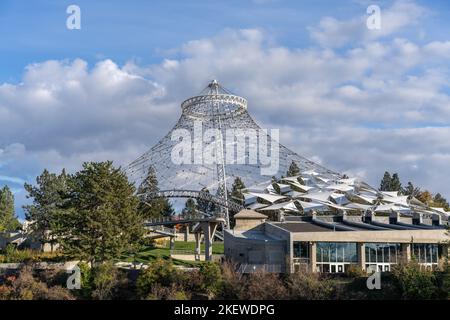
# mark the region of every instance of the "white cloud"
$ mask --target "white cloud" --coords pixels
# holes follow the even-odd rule
[[[369,41],[340,52],[327,48],[287,48],[273,43],[262,30],[227,30],[213,37],[191,41],[179,47],[180,58],[163,60],[160,64],[141,66],[130,61],[122,67],[109,60],[101,61],[91,68],[81,59],[70,61],[47,61],[27,67],[21,83],[0,85],[0,174],[30,181],[45,167],[53,170],[78,169],[82,161],[113,159],[123,166],[156,143],[175,123],[180,113],[180,103],[188,97],[197,94],[210,79],[217,78],[225,87],[249,99],[249,112],[264,128],[279,128],[282,142],[290,148],[335,170],[359,175],[376,185],[384,170],[398,171],[405,182],[410,180],[424,187],[450,195],[450,188],[442,177],[450,176],[448,164],[450,157],[450,115],[448,42],[434,42],[422,45],[399,37],[385,42]]]
[[[328,17],[322,18],[317,26],[309,28],[311,38],[324,47],[340,47],[351,43],[360,42],[366,42],[389,36],[407,27],[415,26],[423,18],[427,15],[428,10],[412,1],[406,0],[397,0],[389,8],[380,7],[381,11],[381,24],[380,29],[368,30],[366,23],[369,16],[364,9],[359,17],[346,20],[338,20],[332,17]]]

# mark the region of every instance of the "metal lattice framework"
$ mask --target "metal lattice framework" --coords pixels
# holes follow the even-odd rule
[[[181,116],[175,126],[152,148],[130,164],[127,169],[128,176],[139,186],[144,180],[150,166],[155,169],[160,189],[170,193],[171,190],[201,191],[204,187],[227,203],[227,192],[236,177],[240,177],[247,186],[252,186],[270,180],[272,176],[278,176],[285,175],[291,163],[295,162],[301,171],[312,170],[330,178],[339,178],[339,174],[323,167],[293,152],[272,138],[256,124],[247,111],[247,100],[231,93],[220,85],[214,80],[198,95],[184,101],[181,105]],[[201,132],[211,129],[218,129],[220,133],[219,138],[215,141],[217,149],[217,161],[213,163],[189,163],[175,164],[172,160],[172,152],[179,141],[172,140],[172,136],[175,130],[183,129],[191,133],[193,150],[199,145],[203,151],[209,144],[205,142],[202,135],[196,135],[196,123],[201,122]],[[245,140],[245,133],[251,130],[256,133],[258,141],[266,139],[269,147],[277,143],[279,152],[279,165],[277,174],[265,175],[261,174],[261,162],[254,163],[250,161],[250,143],[246,146],[245,156],[233,163],[229,163],[226,151],[230,148],[236,148],[237,142],[241,137]],[[237,135],[235,140],[223,140],[228,130],[234,131]],[[224,208],[231,208],[233,205],[224,205]],[[261,159],[261,155],[258,150],[257,158]]]
[[[223,208],[225,208],[235,213],[240,211],[243,207],[243,206],[219,196],[216,196],[207,192],[191,190],[167,190],[151,193],[145,196],[150,199],[155,198],[192,198],[204,200],[215,204]]]

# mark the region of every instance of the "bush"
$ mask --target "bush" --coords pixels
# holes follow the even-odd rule
[[[63,254],[56,252],[42,252],[37,250],[27,249],[17,249],[13,244],[8,244],[6,247],[4,256],[0,256],[0,263],[19,263],[36,262],[55,261],[59,261],[63,260]]]
[[[345,275],[350,278],[355,278],[364,277],[366,276],[366,272],[361,269],[362,268],[356,265],[349,265],[347,271],[346,269]]]
[[[206,262],[200,266],[200,270],[199,271],[202,278],[202,290],[210,296],[214,296],[220,291],[222,283],[222,277],[220,268],[217,263],[210,262]]]
[[[223,298],[231,300],[235,299],[239,299],[239,297],[243,296],[244,287],[243,286],[242,274],[236,272],[236,265],[228,261],[227,261],[222,264],[221,268],[222,274],[222,287],[221,294]]]
[[[160,285],[162,287],[169,287],[178,280],[181,280],[180,276],[170,260],[166,261],[161,259],[159,259],[154,262],[150,264],[148,268],[141,272],[137,280],[136,284],[138,295],[142,298],[147,299],[152,292],[152,288],[156,285]]]
[[[402,299],[434,299],[439,297],[439,290],[436,276],[432,271],[422,270],[417,262],[412,261],[407,263],[402,263],[393,267],[392,272],[394,284],[395,284],[401,293]]]
[[[310,272],[297,272],[289,275],[286,282],[289,293],[289,298],[296,300],[320,300],[331,299],[335,290],[333,283],[327,279],[321,279],[319,274]]]
[[[94,290],[92,292],[92,298],[100,300],[111,300],[114,296],[114,290],[117,286],[119,282],[118,277],[118,271],[111,262],[105,262],[93,268],[92,273],[92,282]]]
[[[151,300],[188,300],[190,297],[183,289],[180,285],[174,283],[169,286],[163,286],[159,284],[155,284],[151,289],[149,293],[147,294],[146,299]]]
[[[67,289],[60,286],[55,286],[48,288],[47,284],[39,281],[34,278],[31,268],[26,266],[20,272],[18,278],[10,282],[11,290],[9,294],[9,299],[28,300],[70,300],[74,299],[70,292]]]
[[[238,298],[249,300],[280,300],[287,299],[288,293],[286,288],[283,282],[280,278],[278,274],[273,273],[269,273],[258,271],[248,275],[245,282],[245,289],[242,295]]]

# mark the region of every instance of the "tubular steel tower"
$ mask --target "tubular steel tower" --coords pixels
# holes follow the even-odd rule
[[[127,173],[138,186],[147,175],[150,165],[154,168],[157,176],[160,192],[152,196],[204,198],[215,203],[224,209],[226,214],[227,226],[229,226],[228,210],[237,211],[241,206],[228,200],[227,186],[230,187],[236,177],[240,177],[247,187],[270,181],[271,177],[285,175],[292,161],[296,163],[301,171],[313,171],[329,177],[338,177],[338,174],[319,165],[293,152],[268,135],[267,130],[262,130],[251,117],[247,111],[247,100],[230,92],[223,87],[214,79],[200,94],[184,101],[181,105],[182,113],[180,118],[172,130],[167,134],[152,148],[130,164],[127,169]],[[179,135],[174,133],[184,132],[190,140],[190,150],[187,156],[190,161],[174,163],[174,151],[180,143]],[[271,156],[277,156],[277,171],[266,175],[262,170],[267,164],[262,162],[263,154],[271,147],[276,147],[279,151]],[[214,149],[214,162],[204,155]],[[214,130],[219,133],[212,139],[206,133],[210,130]],[[267,147],[262,150],[257,143],[261,144],[261,138],[267,141]],[[202,192],[202,188],[207,188],[214,196]]]

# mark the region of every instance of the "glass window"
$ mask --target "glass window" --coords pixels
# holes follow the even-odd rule
[[[357,243],[332,243],[319,242],[317,245],[317,262],[325,263],[332,262],[345,262],[349,263],[358,261],[357,247]]]
[[[438,263],[439,255],[438,253],[439,247],[437,244],[422,244],[418,243],[420,244],[413,244],[413,254],[418,263]]]
[[[330,246],[330,261],[333,262],[337,262],[337,248],[336,243],[331,243]]]
[[[438,245],[433,245],[432,251],[433,257],[432,262],[434,263],[438,263]]]
[[[401,244],[377,243],[378,244],[372,243],[366,243],[365,245],[366,263],[397,263],[397,258],[400,253]]]
[[[309,258],[309,243],[307,242],[294,241],[293,246],[294,251],[293,253],[295,258]]]
[[[383,252],[383,262],[385,263],[389,263],[390,249],[390,245],[388,244],[386,245],[384,245],[382,250]]]

